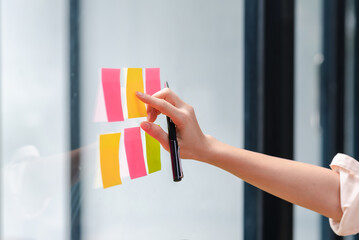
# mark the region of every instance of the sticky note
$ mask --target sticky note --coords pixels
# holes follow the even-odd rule
[[[103,185],[104,189],[105,188],[118,185],[122,183],[121,181],[119,165],[119,146],[121,133],[115,133],[111,134],[104,134],[100,135],[99,141],[100,149],[100,162]]]
[[[135,94],[136,91],[143,92],[144,92],[144,85],[143,80],[142,69],[140,68],[128,68],[127,77],[126,90],[127,100],[128,118],[135,118],[148,116],[147,115],[145,104],[138,99]]]
[[[161,170],[160,148],[160,143],[155,139],[151,136],[149,134],[145,133],[146,147],[146,154],[147,160],[148,172],[151,173]]]
[[[143,152],[143,148],[142,145],[140,127],[136,127],[132,128],[128,128],[124,129],[124,142],[127,160],[129,170],[130,178],[133,179],[141,177],[147,175]]]
[[[146,68],[145,73],[146,71],[146,93],[150,95],[152,95],[160,90],[161,90],[160,75],[160,69],[158,68]]]
[[[103,89],[106,108],[107,116],[109,122],[119,121],[123,121],[124,120],[122,108],[121,97],[120,71],[120,69],[113,69],[103,68],[101,71],[102,85]]]

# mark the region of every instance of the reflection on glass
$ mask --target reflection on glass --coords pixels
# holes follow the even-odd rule
[[[320,140],[319,117],[319,69],[323,58],[321,52],[321,36],[322,32],[321,25],[321,11],[322,1],[318,0],[298,0],[296,3],[296,18],[295,22],[296,36],[295,42],[296,47],[295,54],[295,90],[295,160],[316,165],[320,165]],[[294,207],[294,239],[308,239],[317,240],[320,236],[320,228],[319,215],[309,210],[296,206]]]
[[[66,153],[67,149],[67,100],[66,39],[66,4],[62,1],[47,2],[39,0],[31,1],[16,0],[12,1],[1,1],[1,25],[0,29],[1,55],[1,151],[1,229],[1,239],[68,239],[68,199],[69,185],[68,169],[70,154]]]
[[[81,141],[85,144],[96,141],[99,134],[123,132],[124,128],[137,126],[144,118],[134,119],[130,122],[96,123],[92,122],[96,101],[100,68],[161,68],[161,82],[168,81],[172,89],[187,102],[194,106],[203,131],[229,144],[240,147],[243,140],[243,90],[242,86],[243,74],[242,64],[243,54],[243,9],[243,1],[222,1],[218,0],[202,1],[164,1],[108,1],[106,5],[99,1],[82,1],[81,60],[82,110],[81,120],[82,131]],[[241,239],[243,234],[242,227],[242,181],[214,167],[188,160],[182,161],[185,178],[179,183],[173,183],[169,154],[161,149],[162,170],[142,178],[138,178],[104,190],[94,188],[93,174],[95,170],[96,156],[84,153],[82,164],[82,231],[84,239],[188,239]],[[161,115],[157,123],[166,130],[166,119]]]

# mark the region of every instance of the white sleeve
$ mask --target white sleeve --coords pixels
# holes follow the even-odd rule
[[[343,212],[343,216],[339,222],[329,218],[331,229],[338,235],[342,236],[355,234],[359,232],[359,162],[352,158],[344,154],[338,153],[333,159],[330,167],[340,175],[340,193],[341,207]]]

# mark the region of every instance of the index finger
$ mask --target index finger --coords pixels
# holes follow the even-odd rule
[[[163,99],[175,106],[178,107],[182,106],[184,103],[173,91],[168,88],[165,88],[157,92],[152,95],[153,96],[157,98]]]
[[[151,95],[157,98],[163,99],[168,102],[172,104],[174,106],[178,108],[180,108],[184,103],[173,91],[166,87],[166,88],[163,89]],[[153,122],[155,121],[157,117],[161,112],[149,105],[147,105],[148,122],[149,121]]]
[[[178,125],[182,123],[181,118],[181,112],[178,108],[168,101],[164,99],[149,95],[144,93],[138,92],[136,92],[136,95],[140,100],[148,105],[148,108],[153,108],[159,111],[163,114],[170,117],[173,121],[174,123]]]

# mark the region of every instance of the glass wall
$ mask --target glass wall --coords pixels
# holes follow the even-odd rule
[[[322,32],[322,0],[296,0],[295,47],[295,142],[295,160],[321,166],[321,135],[319,121],[319,97],[320,65],[322,61],[322,44],[321,40]],[[301,207],[294,206],[294,238],[299,240],[301,239],[320,239],[320,219],[318,214]]]
[[[93,118],[100,67],[160,67],[162,82],[168,81],[172,89],[186,101],[195,107],[197,116],[204,132],[234,146],[242,147],[243,134],[242,51],[243,23],[242,2],[232,1],[222,2],[217,0],[204,2],[132,1],[82,1],[80,8],[80,51],[81,87],[79,93],[81,97],[81,192],[74,194],[80,194],[81,222],[82,239],[193,239],[240,239],[242,235],[242,181],[231,175],[214,167],[189,160],[183,161],[184,179],[179,183],[173,183],[170,168],[169,154],[162,149],[162,171],[147,177],[126,182],[120,186],[107,189],[98,188],[98,134],[123,131],[123,127],[136,126],[143,118],[123,123],[94,123]],[[1,2],[1,158],[2,162],[1,195],[1,236],[5,239],[69,239],[71,224],[69,199],[71,190],[70,174],[69,129],[69,39],[69,4],[63,1],[48,2],[15,0]],[[166,128],[165,118],[161,116],[157,123]]]
[[[134,120],[124,123],[93,123],[94,108],[99,78],[100,67],[116,68],[125,67],[160,67],[162,82],[168,81],[171,88],[182,98],[194,107],[200,124],[204,132],[234,146],[241,147],[243,140],[243,61],[243,18],[242,1],[220,1],[216,0],[204,1],[167,1],[163,0],[151,1],[110,1],[104,2],[91,0],[81,2],[81,50],[82,128],[82,143],[87,146],[97,146],[98,133],[122,132],[125,127],[138,125],[143,119]],[[189,160],[182,161],[184,174],[184,179],[178,183],[173,183],[169,155],[162,148],[162,170],[149,176],[129,181],[119,186],[104,190],[94,188],[97,154],[89,148],[82,161],[84,172],[82,195],[82,227],[83,239],[242,239],[242,205],[243,193],[241,180],[217,168]],[[161,115],[157,123],[166,129],[165,118]]]
[[[1,1],[1,30],[0,34],[1,50],[1,175],[1,239],[68,239],[69,214],[68,199],[68,156],[66,152],[68,147],[68,112],[67,41],[67,5],[65,1],[19,0]]]
[[[358,57],[357,52],[358,42],[356,30],[358,29],[357,8],[356,4],[359,4],[354,0],[347,0],[346,3],[346,24],[345,28],[346,46],[346,53],[345,64],[346,68],[345,75],[345,104],[345,119],[346,123],[345,134],[345,152],[358,160],[358,148],[355,144],[358,137],[356,134],[355,129],[358,126],[356,122],[355,113],[359,110],[355,108],[355,102],[358,102],[357,89],[358,84],[357,75],[358,71],[357,66]],[[354,240],[359,239],[359,235],[357,233],[356,235],[345,237],[345,240]]]
[[[101,68],[146,67],[160,67],[162,83],[168,81],[171,88],[185,101],[193,106],[203,131],[226,143],[238,147],[243,147],[243,76],[243,1],[230,0],[182,1],[153,0],[123,1],[111,0],[105,1],[87,0],[80,3],[80,40],[79,44],[80,90],[80,95],[81,143],[80,189],[77,193],[80,199],[81,219],[80,230],[83,239],[210,239],[243,239],[243,181],[215,167],[190,160],[183,160],[184,179],[178,183],[173,183],[169,154],[161,148],[162,171],[134,180],[124,180],[122,185],[105,189],[101,187],[98,162],[98,136],[105,133],[122,132],[126,127],[137,126],[142,119],[133,119],[125,122],[97,123],[93,122]],[[70,239],[71,221],[70,195],[71,191],[70,173],[69,120],[70,92],[69,71],[69,1],[50,1],[0,0],[1,106],[1,201],[1,239]],[[319,67],[321,63],[322,0],[296,0],[295,75],[295,160],[320,165],[319,86]],[[300,207],[294,207],[294,239],[320,239],[320,215]],[[160,116],[157,122],[163,129],[167,128],[165,116]],[[352,15],[347,29],[352,29],[354,20]],[[350,64],[348,72],[353,72]]]

